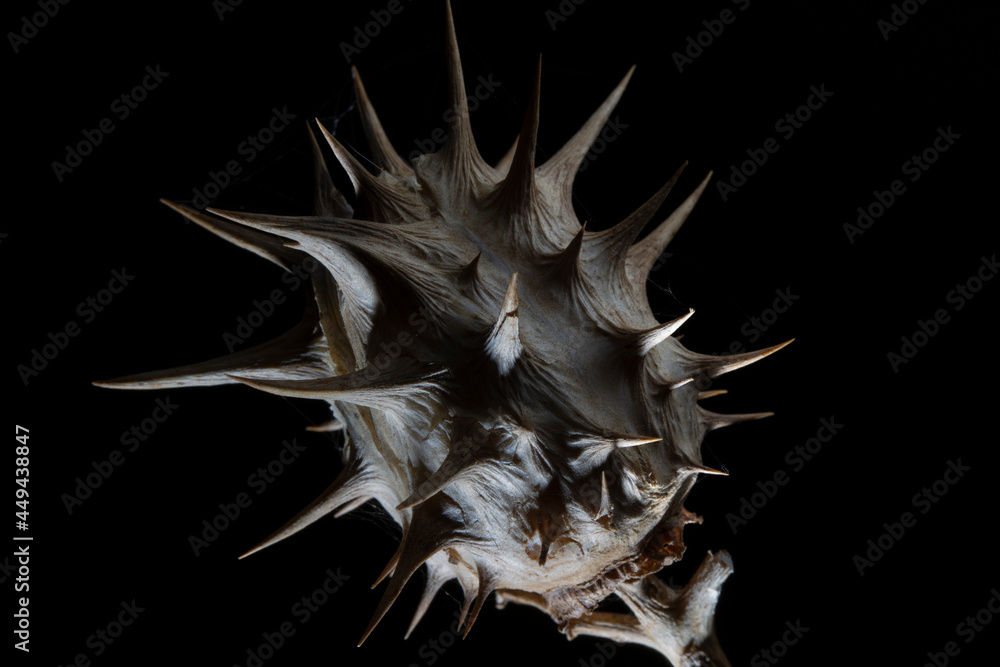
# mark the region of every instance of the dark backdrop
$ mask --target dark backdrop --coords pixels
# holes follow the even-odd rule
[[[455,18],[470,93],[480,76],[500,84],[471,114],[481,151],[491,161],[503,154],[521,123],[537,53],[544,53],[539,158],[555,153],[634,63],[639,67],[605,137],[576,183],[578,213],[597,230],[613,224],[650,195],[685,159],[691,162],[670,202],[677,205],[711,169],[717,176],[650,282],[651,300],[662,320],[695,306],[684,344],[707,353],[764,347],[794,337],[796,343],[764,362],[720,380],[719,412],[775,410],[775,418],[709,434],[705,462],[732,475],[702,479],[687,503],[705,522],[686,529],[687,558],[660,575],[681,586],[708,550],[728,549],[736,562],[716,613],[719,635],[733,664],[768,664],[765,648],[786,664],[923,664],[956,641],[954,664],[975,665],[997,650],[1000,620],[971,633],[959,623],[983,610],[1000,584],[995,565],[995,326],[1000,280],[968,282],[995,271],[995,137],[990,115],[996,11],[973,3],[868,3],[864,9],[831,3],[651,3],[590,0],[498,3],[455,1]],[[163,392],[119,392],[92,387],[92,381],[226,354],[225,335],[275,288],[288,297],[247,342],[259,344],[296,323],[305,299],[273,266],[216,238],[157,203],[160,196],[187,202],[233,159],[242,171],[212,201],[220,207],[305,213],[312,198],[306,123],[319,116],[346,143],[364,150],[344,48],[387,2],[322,3],[245,1],[220,16],[220,4],[69,3],[43,21],[38,4],[18,1],[6,7],[9,51],[6,213],[0,243],[7,298],[8,421],[30,428],[30,530],[30,567],[31,661],[68,665],[80,654],[100,665],[174,661],[247,666],[247,653],[288,620],[297,630],[265,664],[602,664],[597,639],[565,640],[549,620],[530,608],[486,609],[468,639],[451,645],[449,631],[461,592],[451,583],[408,642],[401,638],[420,593],[419,574],[363,648],[354,647],[382,592],[368,588],[395,548],[397,529],[370,505],[339,520],[327,519],[288,541],[242,562],[236,558],[318,494],[339,471],[338,437],[302,431],[325,417],[322,403],[278,398],[238,386]],[[404,156],[441,126],[445,100],[443,2],[401,2],[402,10],[353,58],[388,131]],[[196,557],[187,539],[243,491],[253,502]],[[304,625],[292,606],[323,584],[328,568],[344,577],[341,587]],[[247,479],[293,439],[305,450],[264,490]],[[88,497],[68,510],[66,495],[118,449],[121,463]],[[132,451],[121,436],[155,412],[157,398],[179,407]],[[295,117],[256,155],[240,144],[268,124],[276,108]],[[908,510],[915,520],[862,570],[856,561]],[[111,645],[93,637],[133,601],[143,610]],[[115,127],[70,171],[66,147],[93,136],[105,117]],[[116,271],[134,277],[98,312],[79,305],[108,287]],[[881,197],[886,203],[898,179],[894,201],[859,234],[844,228]],[[21,374],[51,335],[66,344],[35,376]],[[809,100],[813,86],[827,97],[797,129],[779,122]],[[950,132],[951,142],[923,172],[903,165]],[[663,664],[655,653],[632,646],[618,648],[610,662]],[[770,139],[777,149],[741,183],[732,174]],[[827,422],[839,426],[810,460],[796,458]],[[151,89],[133,109],[115,100],[145,80]],[[787,623],[809,628],[795,645],[780,647]],[[5,566],[3,588],[9,601],[17,574]],[[960,461],[964,475],[932,486]],[[982,288],[968,300],[952,290]],[[740,185],[723,197],[717,183]],[[936,501],[913,498],[927,487]]]

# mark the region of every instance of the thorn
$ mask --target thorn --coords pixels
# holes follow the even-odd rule
[[[720,395],[727,394],[729,390],[721,389],[716,390],[702,391],[698,393],[697,400],[702,400],[714,397]]]
[[[314,119],[338,161],[347,173],[354,187],[356,195],[360,195],[363,190],[381,185],[374,176],[326,129],[317,117]]]
[[[537,561],[540,566],[544,566],[547,561],[547,558],[551,543],[547,538],[543,538],[540,545],[539,555]]]
[[[580,266],[580,260],[584,239],[586,232],[586,223],[584,223],[572,241],[556,256],[553,264],[555,273],[572,278],[578,273]]]
[[[535,199],[536,193],[534,177],[539,113],[541,61],[539,56],[532,92],[509,170],[499,189],[501,199],[513,211],[523,211],[530,210]]]
[[[362,124],[374,162],[398,178],[404,178],[414,176],[413,170],[406,164],[392,145],[381,124],[374,108],[367,94],[356,66],[351,67],[354,81],[355,94],[360,112]]]
[[[385,179],[377,177],[370,172],[316,119],[317,124],[341,165],[347,173],[354,187],[356,196],[365,198],[372,210],[372,217],[379,221],[404,220],[411,220],[415,210],[419,210],[422,204],[408,192],[395,184],[396,180],[391,174]]]
[[[400,552],[398,549],[393,555],[390,560],[371,586],[371,589],[375,589],[385,578],[391,575],[395,570],[400,558]]]
[[[583,433],[570,436],[569,443],[577,447],[608,447],[612,449],[620,449],[626,447],[636,447],[662,441],[664,438],[657,437],[618,435],[598,435],[587,433]]]
[[[487,451],[480,451],[480,446],[474,443],[489,442],[491,437],[488,433],[481,440],[477,434],[473,438],[474,431],[469,430],[469,421],[478,425],[475,420],[454,420],[450,439],[450,449],[442,462],[435,471],[420,483],[416,487],[409,496],[397,505],[396,509],[400,511],[409,509],[426,501],[452,482],[467,477],[468,473],[479,465],[479,461],[488,456]]]
[[[601,475],[601,497],[599,509],[594,517],[595,521],[605,516],[611,516],[610,498],[605,471],[602,470]]]
[[[476,255],[459,273],[460,280],[469,284],[476,284],[480,279],[479,270],[479,266],[481,259],[482,253],[480,250]]]
[[[467,637],[477,619],[486,599],[493,590],[492,584],[484,573],[482,566],[478,566],[479,581],[474,605],[468,616],[468,620],[463,635],[463,640]]]
[[[465,90],[464,79],[454,22],[452,9],[450,0],[446,0],[446,41],[448,56],[449,82],[449,108],[454,111],[452,123],[455,134],[469,132],[469,116],[468,103]]]
[[[638,446],[646,444],[650,444],[663,441],[663,437],[618,437],[613,440],[615,448],[625,448]]]
[[[230,376],[235,373],[260,378],[282,377],[289,375],[309,375],[329,371],[329,365],[322,354],[316,351],[324,339],[315,330],[319,315],[314,300],[310,300],[298,325],[280,336],[255,346],[219,358],[179,367],[135,374],[112,379],[92,382],[97,387],[118,389],[145,390],[200,386],[214,386],[234,383]]]
[[[773,412],[748,413],[740,414],[722,414],[711,412],[698,407],[699,416],[703,424],[710,430],[721,428],[740,423],[757,420],[773,416]]]
[[[306,128],[309,139],[314,165],[314,197],[313,206],[314,214],[318,216],[349,218],[353,217],[354,210],[347,202],[343,195],[334,184],[327,165],[314,132],[307,123]]]
[[[448,579],[447,574],[440,574],[438,570],[432,569],[428,562],[428,574],[425,587],[410,624],[403,638],[408,639],[419,622],[425,614],[437,593],[441,587]]]
[[[495,169],[501,174],[506,175],[509,170],[515,154],[519,138],[515,137],[514,141],[510,147],[497,163],[496,162]]]
[[[448,205],[462,206],[471,197],[478,197],[492,187],[496,179],[495,171],[485,163],[476,145],[472,131],[464,78],[450,0],[446,5],[446,38],[449,99],[447,117],[449,128],[448,136],[440,150],[420,163],[427,171],[438,173],[441,188],[440,195],[445,198]]]
[[[659,190],[623,220],[609,229],[594,234],[586,240],[598,250],[599,255],[607,259],[614,265],[626,265],[628,252],[636,238],[662,204],[673,188],[687,164],[686,161]]]
[[[727,356],[718,357],[698,355],[697,364],[711,378],[739,369],[756,362],[776,352],[791,343],[795,339],[791,339],[783,343],[771,347],[756,351]]]
[[[584,474],[601,466],[616,449],[634,447],[659,442],[664,439],[660,437],[630,436],[612,434],[608,435],[588,434],[570,434],[567,439],[567,444],[576,450],[568,463],[579,474]]]
[[[283,239],[268,232],[247,228],[196,210],[166,199],[160,199],[159,201],[192,222],[233,244],[249,251],[288,270],[302,257],[297,253],[282,248]],[[214,210],[210,208],[206,210],[210,213]]]
[[[396,411],[405,410],[407,401],[428,394],[432,394],[443,389],[440,381],[447,371],[413,361],[405,361],[373,376],[364,369],[338,376],[305,380],[263,380],[231,375],[227,377],[256,389],[283,396],[352,402],[367,407]]]
[[[396,569],[385,591],[373,616],[358,642],[358,646],[362,645],[391,607],[408,581],[419,567],[436,553],[439,547],[435,547],[416,555],[406,549],[412,549],[405,536],[397,552],[399,556],[396,565]]]
[[[312,432],[332,432],[339,431],[344,429],[344,424],[337,419],[334,418],[321,424],[305,426],[305,430]]]
[[[495,361],[499,369],[501,375],[507,375],[524,350],[519,338],[519,327],[517,283],[518,273],[513,272],[502,306],[501,312],[486,341],[486,351],[489,357]]]
[[[333,514],[334,518],[339,518],[347,514],[363,505],[368,501],[373,499],[373,496],[360,496],[352,501],[345,504]]]
[[[650,272],[657,261],[688,217],[711,179],[713,173],[711,170],[691,195],[679,206],[658,227],[628,250],[626,263],[631,281],[638,288],[645,289],[645,283]]]
[[[689,308],[688,314],[638,334],[636,342],[640,356],[645,356],[652,351],[654,347],[666,339],[683,325],[694,313],[694,309]]]
[[[687,465],[680,470],[684,471],[709,475],[729,476],[729,473],[711,468],[703,465],[699,465]]]
[[[632,66],[621,81],[571,139],[551,158],[539,167],[539,173],[552,178],[556,181],[564,202],[570,202],[572,198],[572,185],[578,170],[621,97],[635,70],[635,66]]]
[[[326,488],[320,495],[272,534],[239,557],[241,560],[253,554],[288,538],[345,504],[357,506],[371,497],[366,483],[367,477],[359,466],[360,462],[355,460],[345,467],[331,485]],[[337,512],[334,516],[338,516],[354,508],[350,507]]]

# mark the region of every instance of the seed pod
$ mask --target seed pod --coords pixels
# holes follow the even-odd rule
[[[586,232],[570,203],[574,177],[629,81],[631,70],[580,130],[543,165],[534,165],[540,101],[540,65],[516,147],[495,168],[484,162],[473,139],[460,60],[449,6],[447,29],[451,127],[442,149],[407,164],[390,144],[355,69],[356,100],[377,174],[370,171],[322,125],[318,130],[355,187],[353,208],[334,186],[315,137],[316,186],[315,216],[286,216],[169,206],[208,230],[285,268],[315,258],[309,303],[300,325],[268,343],[204,363],[103,382],[101,386],[147,389],[240,383],[271,393],[326,401],[345,436],[342,473],[318,499],[248,553],[276,544],[329,513],[344,514],[373,498],[402,528],[402,541],[379,577],[390,581],[361,640],[368,637],[418,567],[427,567],[427,585],[410,628],[411,632],[443,583],[456,578],[464,593],[461,624],[467,634],[491,592],[501,606],[512,601],[545,610],[569,637],[587,634],[654,647],[676,665],[728,665],[715,637],[713,613],[722,583],[733,569],[727,553],[709,554],[687,588],[673,591],[654,575],[683,556],[683,526],[702,520],[682,507],[698,474],[721,474],[703,464],[699,446],[706,431],[769,414],[721,415],[700,408],[702,382],[759,360],[783,346],[731,356],[708,356],[689,351],[673,336],[694,311],[661,324],[648,306],[645,283],[649,272],[691,211],[709,181],[707,176],[677,209],[642,239],[637,239],[671,192],[684,166],[628,217],[606,231]],[[631,615],[594,611],[612,593],[625,600]]]

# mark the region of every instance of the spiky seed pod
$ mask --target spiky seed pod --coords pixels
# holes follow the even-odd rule
[[[491,591],[500,603],[515,602],[542,608],[567,635],[589,634],[651,646],[677,665],[729,665],[715,638],[713,612],[722,582],[733,569],[727,553],[710,554],[685,590],[671,590],[654,573],[683,556],[682,527],[701,520],[682,506],[698,474],[722,474],[703,465],[699,445],[708,430],[769,414],[721,415],[703,410],[696,402],[719,392],[699,392],[695,378],[714,377],[759,360],[782,346],[729,357],[706,356],[687,350],[672,336],[694,311],[660,324],[648,306],[645,283],[648,272],[688,216],[708,182],[707,177],[670,216],[641,240],[635,241],[674,187],[683,166],[649,200],[608,231],[586,232],[570,204],[574,175],[627,85],[631,70],[575,136],[543,165],[535,166],[540,67],[516,147],[494,168],[483,161],[472,137],[461,65],[449,5],[447,31],[452,117],[449,138],[439,152],[406,163],[390,144],[355,69],[356,100],[378,174],[371,173],[321,124],[319,129],[356,189],[353,208],[333,184],[315,137],[316,189],[314,216],[299,217],[210,210],[211,215],[166,202],[186,218],[286,269],[311,256],[323,266],[312,275],[312,297],[300,325],[271,342],[204,363],[101,382],[102,386],[145,389],[240,383],[275,394],[326,400],[336,419],[322,429],[344,428],[343,472],[321,496],[249,553],[281,541],[331,512],[338,516],[373,498],[402,528],[402,541],[378,579],[391,578],[361,641],[368,637],[418,567],[428,568],[426,588],[410,627],[411,632],[443,583],[456,578],[463,590],[462,623],[468,632]],[[624,599],[632,615],[595,612],[596,605],[613,593]]]

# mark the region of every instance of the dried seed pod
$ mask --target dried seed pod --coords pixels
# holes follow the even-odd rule
[[[540,102],[540,65],[519,137],[512,151],[494,168],[483,161],[472,136],[460,60],[449,6],[447,29],[452,117],[449,138],[439,152],[406,163],[391,146],[355,69],[356,100],[378,174],[371,173],[322,124],[318,128],[355,188],[355,207],[335,188],[315,139],[316,183],[315,216],[286,216],[212,210],[207,214],[167,201],[169,206],[208,230],[287,269],[310,256],[322,265],[312,276],[312,298],[300,324],[271,342],[205,363],[102,382],[103,386],[144,389],[241,383],[273,394],[327,400],[336,421],[322,428],[345,430],[344,470],[320,497],[249,553],[285,539],[327,514],[341,515],[374,498],[403,529],[401,544],[378,579],[392,577],[361,642],[371,633],[417,568],[427,566],[427,585],[410,628],[411,632],[444,582],[457,579],[464,592],[462,619],[467,634],[488,596],[537,607],[551,616],[568,636],[588,634],[651,646],[677,665],[729,665],[715,638],[713,615],[721,584],[733,569],[727,553],[709,554],[688,587],[676,592],[654,574],[683,555],[683,527],[701,520],[682,506],[698,474],[723,474],[703,465],[699,445],[708,430],[770,414],[720,415],[700,408],[697,378],[712,378],[763,358],[783,346],[723,358],[690,352],[672,336],[693,312],[659,323],[647,303],[646,275],[690,213],[708,182],[708,177],[654,231],[636,241],[672,190],[684,166],[644,204],[607,231],[586,232],[570,204],[574,176],[629,81],[631,70],[574,137],[543,165],[534,166]],[[597,604],[613,593],[624,599],[633,614],[596,612]]]

